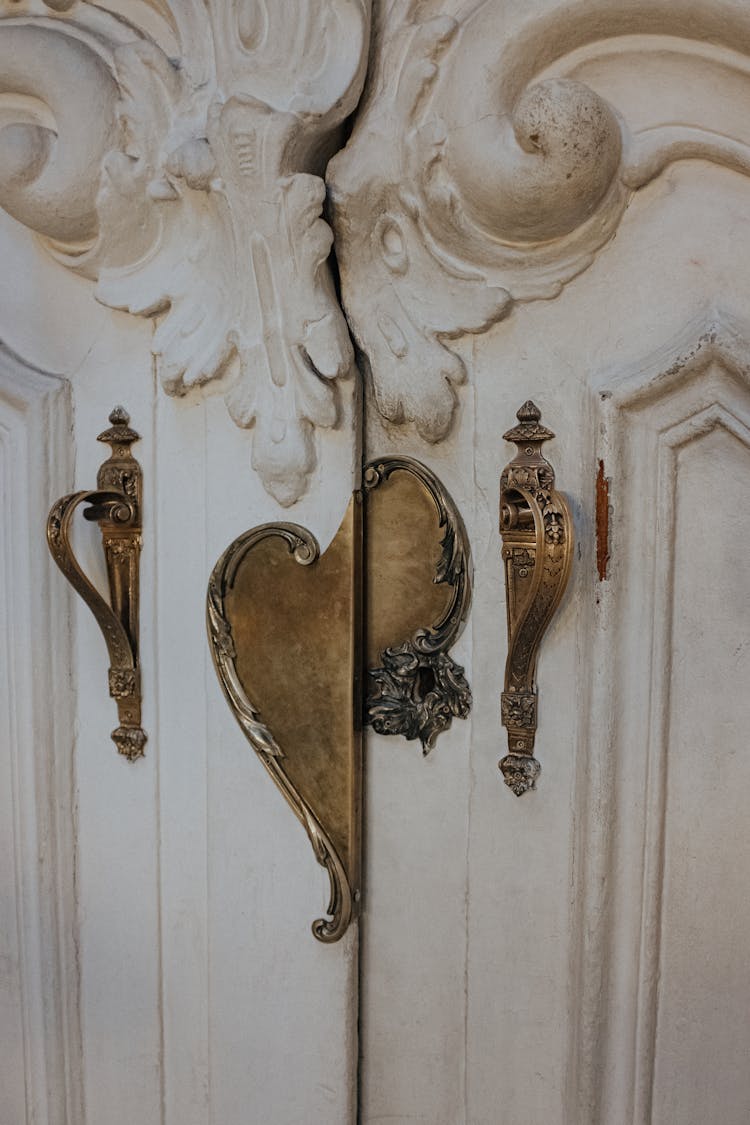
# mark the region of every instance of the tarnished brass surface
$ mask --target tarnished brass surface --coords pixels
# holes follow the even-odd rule
[[[266,524],[240,535],[221,556],[210,578],[208,594],[208,628],[215,665],[224,691],[240,725],[268,771],[308,833],[317,859],[327,869],[331,882],[330,917],[313,922],[313,934],[324,943],[340,939],[356,912],[359,899],[362,764],[359,673],[361,665],[361,496],[355,493],[336,537],[321,556],[314,536],[295,524]]]
[[[366,511],[365,559],[367,696],[364,719],[380,734],[400,734],[409,740],[419,738],[426,755],[455,717],[466,718],[471,706],[471,693],[462,668],[447,653],[462,631],[471,601],[471,564],[469,543],[461,517],[442,483],[421,463],[409,457],[390,457],[370,462],[365,471]]]
[[[264,524],[242,534],[227,548],[212,572],[208,587],[207,624],[214,662],[224,693],[242,730],[309,835],[317,860],[328,870],[331,886],[330,917],[315,920],[312,933],[323,942],[338,941],[357,912],[361,892],[362,714],[378,730],[421,738],[426,750],[455,717],[467,715],[472,698],[462,670],[446,652],[461,631],[469,605],[471,582],[468,543],[459,515],[438,481],[424,466],[407,458],[388,458],[368,465],[365,474],[366,501],[356,492],[336,536],[322,556],[315,538],[305,529],[292,523]],[[368,698],[363,700],[363,634],[367,632]]]
[[[535,679],[538,651],[545,632],[564,593],[570,573],[573,549],[573,531],[571,515],[565,497],[555,490],[555,471],[541,453],[541,445],[555,434],[540,424],[541,413],[532,401],[528,401],[517,411],[518,424],[503,436],[517,445],[517,455],[506,467],[501,475],[500,526],[505,573],[508,632],[508,652],[501,704],[502,722],[508,732],[509,753],[499,764],[506,783],[518,797],[534,787],[541,768],[533,754],[537,723],[537,689]]]
[[[97,438],[111,445],[111,455],[100,467],[97,477],[97,490],[76,492],[62,498],[53,505],[47,520],[47,539],[52,556],[63,573],[91,609],[104,636],[110,660],[109,693],[117,702],[119,725],[111,734],[118,751],[131,761],[143,756],[147,736],[141,727],[141,690],[138,651],[139,595],[139,563],[142,540],[141,531],[142,476],[139,464],[132,456],[130,445],[140,437],[129,425],[129,417],[122,407],[116,407],[109,416],[110,427]],[[70,543],[70,529],[75,512],[83,503],[90,506],[84,510],[85,519],[99,522],[106,560],[110,592],[110,604],[105,600],[80,568]]]

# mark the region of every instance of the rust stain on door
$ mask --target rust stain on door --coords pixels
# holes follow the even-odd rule
[[[605,476],[603,459],[598,461],[598,471],[596,481],[596,546],[597,568],[600,581],[606,580],[610,556],[609,537],[609,517],[610,513],[609,496],[609,479]]]

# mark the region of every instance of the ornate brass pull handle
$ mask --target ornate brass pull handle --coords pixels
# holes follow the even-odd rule
[[[293,523],[264,524],[244,532],[225,549],[209,579],[207,609],[209,641],[221,687],[240,727],[308,835],[317,860],[328,872],[331,890],[328,915],[313,922],[314,937],[325,943],[339,940],[361,907],[362,785],[362,721],[381,733],[421,740],[425,754],[455,718],[466,718],[472,697],[462,669],[447,651],[461,633],[471,598],[471,565],[468,539],[458,510],[437,477],[413,458],[386,457],[365,466],[363,493],[355,491],[337,534],[322,553],[312,533]]]
[[[75,492],[60,499],[52,507],[47,522],[47,540],[53,558],[64,575],[90,608],[102,632],[109,654],[109,693],[117,702],[119,725],[111,734],[118,751],[132,761],[143,755],[147,737],[141,726],[141,691],[138,655],[139,563],[141,544],[141,511],[142,477],[140,466],[131,454],[130,445],[140,437],[129,425],[129,415],[119,406],[108,416],[112,427],[99,435],[98,440],[109,443],[113,452],[98,470],[96,490]],[[83,517],[100,524],[108,572],[110,603],[105,600],[80,567],[72,549],[70,531],[75,512],[82,504],[88,504]]]
[[[536,664],[539,646],[565,590],[570,573],[573,547],[572,520],[566,498],[555,490],[555,471],[541,453],[542,444],[556,435],[540,423],[541,413],[532,401],[528,401],[517,412],[518,424],[503,436],[517,445],[517,455],[506,467],[501,475],[500,527],[506,584],[508,647],[504,688],[501,699],[502,724],[507,728],[509,752],[499,764],[506,783],[518,797],[534,787],[541,768],[533,754],[537,722]]]

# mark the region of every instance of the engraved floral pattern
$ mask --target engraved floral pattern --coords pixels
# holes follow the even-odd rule
[[[44,246],[62,264],[94,282],[99,302],[154,321],[152,350],[165,392],[180,396],[198,386],[218,381],[234,423],[253,430],[252,463],[268,491],[285,507],[301,497],[316,461],[316,429],[336,426],[340,411],[336,381],[354,373],[353,349],[328,262],[333,234],[322,214],[326,191],[321,173],[340,126],[357,104],[364,79],[370,26],[370,0],[250,0],[169,0],[131,5],[44,0],[56,12],[54,23],[27,6],[4,25],[1,63],[6,93],[33,94],[47,104],[56,129],[23,120],[28,164],[18,175],[2,144],[14,130],[0,130],[0,205],[40,235]]]
[[[536,782],[541,771],[541,767],[538,761],[530,756],[514,754],[510,754],[502,759],[499,767],[503,775],[505,783],[516,796],[520,796],[532,789],[536,789]]]
[[[130,697],[135,693],[137,685],[137,674],[135,669],[121,669],[111,668],[109,671],[109,686],[110,696],[115,699],[120,699]]]
[[[517,727],[535,730],[537,725],[536,694],[529,692],[515,692],[511,691],[503,693],[501,698],[502,722],[506,727]]]
[[[517,454],[501,473],[500,527],[503,540],[502,556],[506,563],[507,605],[509,632],[509,647],[505,673],[505,688],[501,697],[501,719],[508,732],[509,755],[499,763],[507,784],[518,796],[534,787],[540,768],[532,754],[537,726],[536,660],[540,642],[566,587],[572,558],[572,526],[564,497],[556,491],[554,470],[541,451],[542,444],[556,435],[541,423],[541,412],[530,399],[517,412],[518,423],[504,434],[504,438],[517,444]]]
[[[380,656],[381,666],[368,670],[368,692],[364,717],[377,733],[401,735],[408,740],[420,739],[425,754],[432,749],[439,734],[450,727],[453,718],[467,718],[471,707],[471,692],[462,667],[449,657],[448,651],[463,629],[471,601],[472,579],[470,546],[460,513],[437,477],[420,462],[408,457],[389,457],[366,465],[364,480],[366,492],[374,489],[396,472],[406,472],[418,479],[433,501],[442,531],[441,552],[432,581],[452,587],[450,602],[439,621],[427,623],[407,641],[387,648]]]
[[[471,707],[471,692],[462,667],[444,652],[424,653],[418,651],[412,642],[386,649],[382,657],[384,666],[368,671],[369,691],[366,707],[366,720],[378,734],[401,735],[408,740],[420,739],[425,755],[433,748],[438,735],[450,727],[453,718],[467,718]]]

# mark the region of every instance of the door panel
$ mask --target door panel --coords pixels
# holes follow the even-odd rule
[[[3,474],[2,635],[5,648],[0,807],[3,998],[0,1119],[49,1125],[353,1125],[663,1125],[748,1120],[747,1018],[747,724],[750,353],[746,116],[750,19],[740,3],[468,3],[377,4],[370,87],[328,177],[343,302],[361,354],[361,382],[341,380],[335,425],[308,352],[292,342],[299,383],[273,379],[269,465],[293,415],[309,440],[305,410],[322,418],[306,495],[283,510],[253,472],[250,434],[230,423],[223,398],[236,368],[174,400],[161,393],[149,321],[96,303],[91,282],[52,260],[27,229],[1,215],[0,338],[24,360],[0,352],[0,464]],[[303,832],[239,731],[212,668],[204,621],[206,581],[222,550],[249,526],[288,518],[310,529],[324,550],[338,528],[365,458],[413,455],[432,467],[454,499],[468,528],[476,572],[472,616],[453,653],[473,686],[473,713],[441,735],[428,757],[402,738],[366,734],[363,915],[338,945],[320,945],[309,932],[329,889]],[[49,565],[42,535],[47,506],[69,489],[92,487],[102,455],[96,438],[116,402],[130,410],[145,480],[141,620],[146,757],[132,766],[115,754],[104,645],[90,614]],[[539,653],[538,788],[518,799],[502,782],[500,700],[507,644],[498,506],[500,473],[514,451],[501,438],[529,397],[556,435],[547,450],[574,513],[576,545],[571,583]],[[200,166],[210,142],[202,134],[150,187],[148,207],[171,207],[189,187],[194,224],[215,234],[227,183]],[[285,331],[284,302],[255,292],[242,255],[205,257],[206,284],[258,304],[270,356]],[[318,253],[328,237],[312,202],[334,138],[330,130],[296,148]],[[255,158],[248,133],[239,131],[232,231],[251,240]],[[314,268],[311,286],[325,312],[302,319],[324,357],[334,288]],[[208,133],[206,51],[188,36],[196,119]],[[263,21],[241,18],[236,35],[219,20],[212,35],[261,50]],[[88,571],[103,581],[97,529],[81,524],[75,542]],[[263,209],[268,237],[296,286],[296,251]],[[361,47],[367,4],[339,6],[354,20],[340,43]],[[180,34],[153,11],[146,23],[178,52]],[[168,305],[139,290],[135,274],[125,279],[158,321]],[[153,126],[156,149],[172,135],[174,105]],[[193,285],[204,236],[191,240],[186,287]],[[287,199],[286,170],[265,184]],[[275,102],[262,121],[295,116]],[[296,317],[310,293],[291,297]],[[248,421],[252,402],[233,406]]]
[[[655,998],[652,1121],[697,1123],[710,1119],[720,1089],[723,1120],[739,1125],[750,1115],[750,1094],[746,1078],[747,1045],[741,1033],[746,1020],[750,975],[743,951],[750,925],[745,858],[750,845],[744,797],[750,772],[742,746],[750,718],[748,696],[739,686],[747,681],[748,616],[746,591],[750,588],[750,564],[742,545],[748,532],[747,491],[750,482],[749,431],[734,413],[718,406],[690,419],[682,444],[672,448],[674,515],[671,604],[665,616],[671,627],[664,671],[667,700],[662,767],[664,792],[659,946],[659,981]]]
[[[0,552],[0,641],[4,673],[0,682],[0,1088],[3,1119],[59,1125],[80,1118],[82,1092],[75,903],[76,843],[73,830],[74,782],[72,764],[73,710],[68,678],[71,653],[69,598],[55,599],[53,568],[36,534],[45,519],[51,482],[69,483],[73,468],[68,438],[71,421],[70,391],[64,380],[28,365],[0,342],[0,482],[2,541]]]
[[[728,1045],[741,1041],[743,1022],[733,1003],[746,989],[742,959],[728,955],[742,926],[742,907],[733,883],[734,861],[745,853],[744,827],[733,807],[733,778],[723,779],[741,744],[740,725],[744,716],[742,650],[732,633],[747,634],[744,563],[736,552],[735,530],[744,517],[721,521],[724,495],[735,505],[746,470],[747,387],[745,373],[747,327],[713,312],[710,325],[699,316],[663,350],[622,374],[621,390],[604,399],[601,448],[628,483],[614,531],[639,525],[643,534],[620,544],[620,572],[609,595],[619,596],[619,606],[603,597],[602,627],[616,638],[617,684],[602,685],[600,723],[606,709],[612,725],[613,771],[597,792],[609,814],[609,827],[589,825],[597,850],[610,855],[609,908],[589,882],[587,911],[602,911],[598,933],[591,932],[594,965],[603,957],[613,966],[602,1000],[612,1014],[593,1006],[600,1023],[590,1067],[602,1066],[602,1049],[610,1054],[599,1080],[603,1106],[629,1105],[636,1121],[666,1120],[678,1110],[686,1120],[701,1120],[701,1099],[695,1091],[683,1102],[693,1075],[706,1099],[721,1096],[726,1114],[744,1113],[745,1071]],[[705,1039],[715,1003],[721,1010],[725,1071],[718,1086],[714,1078],[722,1067],[705,1044],[721,1042],[719,1031]],[[695,1052],[695,1035],[704,1043],[700,1062]],[[713,933],[717,936],[718,963],[711,949]],[[622,1040],[631,1031],[630,1051]]]
[[[27,360],[2,402],[13,443],[10,477],[3,470],[4,550],[12,565],[3,586],[12,629],[3,631],[17,676],[4,682],[16,703],[17,734],[2,735],[3,761],[22,771],[10,808],[46,841],[56,823],[61,881],[67,936],[46,929],[35,889],[34,836],[25,837],[17,862],[30,886],[19,900],[12,850],[1,861],[12,929],[6,932],[10,1015],[1,1026],[13,1044],[3,1076],[10,1085],[0,1118],[29,1123],[48,1109],[50,1125],[188,1123],[258,1119],[289,1125],[305,1120],[348,1123],[355,1112],[356,1034],[356,932],[332,950],[314,941],[308,928],[326,900],[327,879],[312,855],[305,835],[249,750],[220,693],[205,636],[205,595],[209,572],[222,551],[242,529],[282,514],[251,471],[248,436],[228,423],[223,402],[194,395],[178,406],[155,391],[148,325],[97,305],[87,284],[73,280],[39,251],[30,234],[3,216],[3,243],[15,266],[1,278],[0,333]],[[110,737],[117,713],[108,695],[106,648],[91,615],[50,561],[44,538],[45,513],[54,500],[74,487],[92,487],[104,452],[96,437],[117,402],[124,402],[142,439],[132,448],[144,470],[144,543],[141,566],[141,655],[146,756],[134,765],[119,757]],[[323,548],[336,531],[352,492],[352,380],[341,402],[341,429],[321,455],[323,478],[338,483],[309,494],[294,516],[314,528]],[[48,998],[68,998],[73,1029],[80,1018],[83,1065],[52,1024],[46,1033],[41,1012]],[[81,520],[74,541],[83,566],[101,583],[104,579],[98,529]],[[75,790],[44,794],[38,827],[32,771],[51,782],[50,763]],[[48,1067],[58,1066],[71,1085],[80,1080],[80,1105],[67,1103],[63,1079],[45,1080],[44,1051],[49,1043]],[[69,409],[59,379],[28,373],[30,362],[64,373],[69,383]],[[34,414],[39,380],[56,388],[45,413]],[[18,933],[26,946],[28,983],[18,990]],[[33,1080],[22,1110],[24,1080],[16,1067],[26,1049]],[[41,919],[46,949],[41,978],[33,960]],[[24,1049],[20,1011],[33,1026],[30,1047]],[[9,811],[2,828],[18,836]]]
[[[433,448],[411,435],[407,444],[448,482],[470,530],[476,572],[472,618],[459,650],[475,695],[472,716],[443,738],[427,760],[388,739],[368,739],[368,908],[363,919],[362,1120],[421,1120],[444,1123],[647,1122],[706,1119],[706,1103],[680,1086],[700,1042],[702,1096],[741,1118],[745,1111],[744,1016],[742,862],[748,850],[734,787],[742,791],[743,670],[747,577],[738,556],[746,464],[747,328],[737,314],[748,280],[726,232],[745,227],[746,186],[740,178],[701,166],[682,166],[633,202],[614,243],[553,302],[530,304],[463,350],[473,385],[462,390],[457,425],[447,441]],[[512,450],[500,438],[525,398],[533,397],[556,436],[549,448],[559,486],[572,500],[578,546],[570,588],[544,642],[539,662],[539,789],[518,800],[504,787],[496,766],[506,743],[498,712],[506,645],[498,515],[499,475]],[[368,450],[400,447],[373,411],[368,416]],[[722,1012],[723,1071],[702,1033],[715,1012]],[[597,561],[597,476],[608,486],[603,556]],[[706,199],[723,199],[721,229],[707,222]],[[403,931],[389,924],[399,907],[408,911]],[[596,564],[610,553],[603,580]]]

